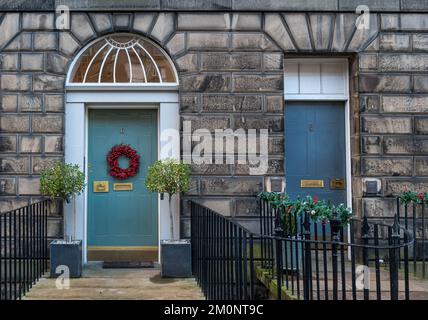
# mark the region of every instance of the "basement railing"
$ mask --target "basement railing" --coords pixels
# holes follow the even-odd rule
[[[363,220],[351,219],[349,227],[341,226],[337,219],[323,224],[311,222],[308,213],[295,218],[287,225],[292,227],[288,230],[282,230],[275,210],[265,201],[261,199],[260,222],[260,234],[253,233],[235,221],[195,202],[191,201],[191,231],[193,272],[207,299],[250,300],[264,298],[258,292],[261,284],[267,289],[271,298],[279,299],[326,300],[386,300],[411,299],[411,293],[409,289],[409,249],[413,243],[413,235],[400,225],[396,214],[393,224],[371,223],[365,217]]]
[[[21,299],[48,269],[48,257],[47,218],[49,214],[50,206],[49,200],[40,201],[5,213],[0,213],[0,247],[1,251],[0,258],[0,300],[14,300]]]
[[[426,266],[427,262],[426,259],[428,247],[427,244],[427,230],[428,224],[426,212],[426,206],[422,203],[407,203],[402,206],[398,197],[396,203],[398,221],[411,233],[414,240],[410,249],[409,247],[411,263],[411,268],[410,268],[414,275],[425,279],[427,275],[426,270]]]

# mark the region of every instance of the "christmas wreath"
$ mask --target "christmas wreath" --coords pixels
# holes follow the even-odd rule
[[[107,160],[109,167],[109,174],[113,177],[120,180],[124,180],[134,176],[138,173],[140,156],[138,155],[136,150],[127,145],[120,144],[113,147],[109,152],[107,156]],[[119,158],[123,156],[129,159],[129,164],[128,168],[121,168],[119,165]]]

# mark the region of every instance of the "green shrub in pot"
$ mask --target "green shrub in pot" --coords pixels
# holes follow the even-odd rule
[[[66,239],[65,230],[65,215],[64,218],[64,240],[55,240],[50,243],[50,269],[51,277],[56,278],[61,274],[64,266],[68,267],[69,276],[72,278],[77,278],[81,276],[82,272],[82,240],[76,240],[76,204],[75,202],[76,196],[83,192],[85,185],[85,175],[80,170],[78,165],[68,164],[60,162],[56,162],[50,167],[41,172],[40,181],[40,190],[41,194],[52,199],[59,198],[68,203],[73,201],[73,235],[72,239]]]
[[[174,238],[173,214],[171,205],[172,197],[173,195],[188,191],[190,183],[190,167],[182,162],[174,159],[166,159],[164,160],[157,160],[153,165],[149,167],[145,183],[148,190],[162,194],[168,194],[170,222],[170,230],[171,238]]]
[[[75,207],[75,200],[76,196],[82,193],[85,187],[85,176],[83,172],[81,172],[78,165],[68,164],[60,162],[55,162],[52,166],[42,171],[40,178],[40,191],[42,195],[49,197],[52,199],[60,198],[69,204],[73,199],[73,206],[74,236],[75,238],[76,228],[75,222],[76,216]],[[65,217],[64,222],[65,224]],[[65,234],[65,227],[64,232]]]

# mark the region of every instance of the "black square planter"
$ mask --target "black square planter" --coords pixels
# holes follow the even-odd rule
[[[161,240],[161,277],[178,278],[192,277],[191,245],[190,240]]]
[[[71,242],[67,242],[63,240],[53,240],[50,245],[50,276],[55,278],[61,275],[65,271],[61,270],[57,270],[60,272],[56,273],[57,267],[62,265],[69,267],[69,274],[70,278],[77,278],[81,277],[82,273],[82,240],[75,240]]]

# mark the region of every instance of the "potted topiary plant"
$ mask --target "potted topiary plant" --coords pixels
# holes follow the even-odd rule
[[[183,192],[187,192],[189,188],[190,178],[190,169],[188,165],[176,160],[171,159],[159,160],[149,167],[145,183],[148,190],[159,193],[162,199],[164,194],[168,194],[168,202],[170,222],[170,239],[161,239],[161,277],[190,277],[192,273],[191,266],[191,245],[189,240],[180,240],[176,239],[174,231],[174,214],[172,208],[172,197]]]
[[[73,237],[66,237],[65,229],[66,231],[65,214],[64,217],[64,239],[52,241],[50,245],[50,267],[51,277],[58,277],[64,270],[57,270],[57,266],[68,266],[70,277],[80,277],[82,270],[82,240],[76,240],[76,212],[75,197],[84,191],[85,185],[84,181],[85,179],[84,173],[80,171],[78,165],[67,164],[60,162],[56,162],[53,166],[42,171],[40,178],[40,193],[53,199],[61,198],[63,202],[70,203],[72,200],[73,212]]]

